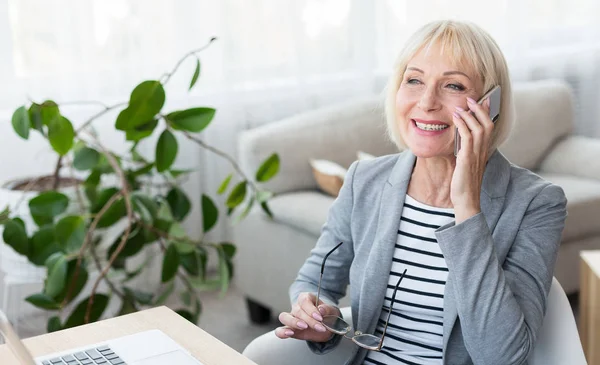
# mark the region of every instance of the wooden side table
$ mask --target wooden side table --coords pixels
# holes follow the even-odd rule
[[[587,251],[581,251],[580,282],[579,312],[580,317],[579,324],[579,332],[584,352],[587,360],[590,365],[600,364],[600,250],[591,250]]]

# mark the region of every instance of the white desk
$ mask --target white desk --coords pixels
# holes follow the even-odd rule
[[[209,334],[166,307],[163,306],[105,320],[90,324],[30,338],[24,340],[25,345],[35,357],[83,346],[151,329],[159,329],[168,335],[204,364],[209,365],[257,365]],[[9,348],[5,345],[0,345],[0,365],[19,365]]]

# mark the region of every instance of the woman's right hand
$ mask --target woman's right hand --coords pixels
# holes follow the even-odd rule
[[[291,312],[282,312],[279,316],[279,321],[285,326],[279,327],[275,330],[276,336],[283,339],[292,338],[316,342],[325,342],[332,338],[334,334],[326,329],[321,322],[324,316],[330,315],[341,316],[339,309],[337,307],[326,304],[322,301],[319,301],[318,309],[315,305],[316,295],[307,292],[299,294],[296,304],[293,305]]]

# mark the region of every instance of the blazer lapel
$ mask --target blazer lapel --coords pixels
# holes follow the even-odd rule
[[[381,197],[377,231],[366,266],[367,268],[361,285],[358,318],[356,329],[366,333],[373,333],[382,307],[387,286],[389,274],[391,267],[393,254],[397,237],[401,214],[407,189],[415,162],[415,156],[409,151],[401,153],[383,189]]]

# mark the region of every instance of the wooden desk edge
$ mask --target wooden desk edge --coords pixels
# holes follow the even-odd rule
[[[185,319],[167,307],[161,306],[68,329],[29,338],[23,340],[25,345],[35,357],[96,343],[152,329],[159,329],[168,335],[200,361],[208,365],[234,364],[247,365],[257,365],[203,330]],[[18,364],[7,345],[0,345],[0,361],[3,365]]]

